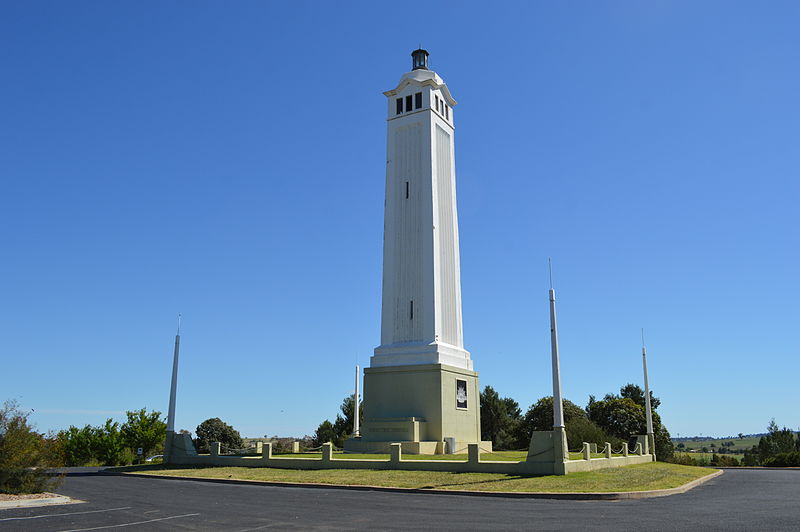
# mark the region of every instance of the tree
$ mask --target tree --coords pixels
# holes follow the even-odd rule
[[[646,434],[646,426],[644,409],[630,398],[623,398],[609,393],[600,402],[591,397],[587,409],[589,419],[610,434],[626,441],[634,434]]]
[[[130,462],[131,449],[126,445],[125,438],[119,428],[119,423],[115,422],[110,417],[105,423],[105,425],[94,431],[94,439],[92,446],[93,455],[104,465],[110,466],[121,465]]]
[[[764,464],[766,460],[779,454],[792,452],[797,449],[794,431],[785,427],[781,430],[773,418],[768,425],[768,432],[766,436],[761,437],[757,446],[757,451],[759,463]]]
[[[591,395],[587,409],[588,417],[602,429],[612,436],[628,442],[633,435],[647,434],[645,406],[637,403],[632,398],[619,396],[612,394],[607,394],[602,400],[598,401]],[[674,453],[674,447],[669,432],[661,423],[660,417],[653,409],[652,416],[656,455],[657,459],[666,461],[671,459]]]
[[[620,397],[632,399],[636,403],[643,407],[646,406],[644,390],[640,387],[638,385],[629,383],[620,388]],[[651,389],[650,394],[651,409],[655,411],[661,403],[660,399],[656,398]]]
[[[59,432],[57,438],[61,443],[64,455],[64,461],[66,466],[83,466],[95,462],[95,443],[97,428],[87,425],[80,429],[74,426]]]
[[[240,433],[231,426],[225,423],[219,418],[215,417],[206,420],[199,425],[195,430],[196,438],[195,442],[197,447],[198,452],[206,453],[210,452],[210,444],[218,441],[221,445],[221,452],[228,452],[234,449],[241,449],[243,444]]]
[[[519,440],[519,428],[521,421],[521,411],[517,402],[509,397],[503,398],[490,386],[486,386],[480,394],[481,439],[493,441],[493,448],[500,449],[513,449],[527,446],[527,442]]]
[[[314,447],[318,447],[324,443],[333,442],[337,437],[336,431],[333,424],[328,420],[324,420],[317,428],[312,438],[312,443]]]
[[[600,445],[612,440],[602,429],[588,419],[586,411],[567,399],[563,399],[562,404],[568,447],[572,449],[580,449],[583,442],[594,443]],[[521,424],[522,428],[528,443],[534,431],[543,431],[552,430],[554,421],[553,414],[553,399],[551,395],[540,399],[528,409]]]
[[[54,441],[35,431],[28,421],[28,413],[23,412],[16,401],[11,400],[4,403],[0,411],[0,493],[37,493],[55,488],[61,479],[47,475],[46,468],[61,465],[54,460],[59,455],[50,447]]]
[[[127,420],[121,427],[121,433],[125,444],[134,451],[142,447],[144,457],[152,454],[154,450],[162,450],[166,437],[166,424],[161,417],[161,412],[153,411],[148,413],[145,407],[139,410],[126,412]]]
[[[349,395],[343,399],[340,409],[341,414],[337,414],[334,424],[335,437],[332,441],[336,447],[342,447],[345,441],[354,431],[354,420],[355,406],[354,395]],[[363,421],[363,408],[359,408],[359,422]]]
[[[355,409],[354,394],[344,398],[340,406],[340,412],[333,423],[327,420],[323,421],[318,428],[313,439],[315,447],[330,441],[336,447],[342,448],[345,440],[354,432],[354,413]],[[359,408],[359,422],[363,421],[363,407]],[[359,404],[363,406],[363,402]],[[328,425],[330,425],[330,432],[328,426]]]

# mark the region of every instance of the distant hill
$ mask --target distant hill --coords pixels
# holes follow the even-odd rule
[[[721,438],[715,438],[699,436],[671,438],[677,449],[681,443],[684,446],[679,450],[690,451],[701,451],[704,447],[710,451],[723,450],[727,453],[740,453],[758,444],[760,438],[767,433],[761,433],[759,434],[751,434],[743,435],[742,439],[738,435]]]

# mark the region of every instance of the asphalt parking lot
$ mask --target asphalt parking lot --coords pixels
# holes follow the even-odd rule
[[[219,530],[364,529],[391,530],[395,529],[620,530],[800,530],[800,471],[772,470],[727,470],[724,474],[684,494],[650,499],[614,501],[578,501],[543,499],[513,499],[473,496],[242,485],[95,475],[69,476],[58,492],[87,502],[81,504],[0,510],[0,530],[78,531],[123,528],[134,530]]]

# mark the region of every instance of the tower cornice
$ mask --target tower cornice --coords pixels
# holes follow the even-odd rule
[[[441,91],[450,108],[456,106],[457,102],[452,96],[447,86],[442,79],[435,72],[427,70],[414,70],[403,75],[396,88],[382,93],[388,97],[392,97],[396,95],[409,85],[414,84],[420,86],[425,86],[432,87]]]

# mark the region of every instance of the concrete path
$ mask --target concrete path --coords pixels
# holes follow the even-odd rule
[[[724,474],[684,494],[651,499],[616,501],[575,501],[501,498],[468,496],[233,485],[111,476],[69,476],[59,493],[88,502],[78,505],[0,511],[0,530],[99,530],[124,527],[133,530],[199,530],[328,529],[441,529],[634,530],[800,530],[800,471],[728,470]]]

